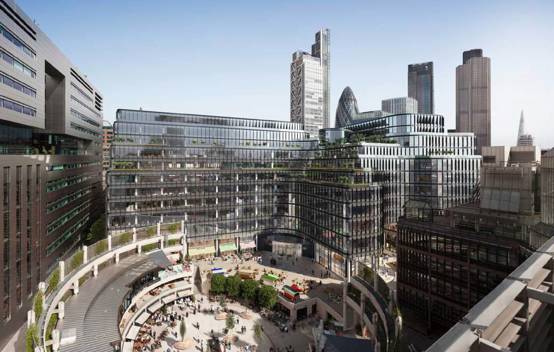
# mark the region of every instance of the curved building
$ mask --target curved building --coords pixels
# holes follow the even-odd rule
[[[378,110],[372,111],[360,112],[357,105],[357,101],[351,88],[347,86],[343,91],[339,100],[336,113],[336,117],[335,128],[343,128],[359,120],[375,118],[386,116],[391,114],[384,111]]]
[[[358,108],[356,99],[350,87],[347,86],[343,91],[340,97],[337,108],[336,115],[335,128],[343,127],[347,125],[351,124],[358,114]]]

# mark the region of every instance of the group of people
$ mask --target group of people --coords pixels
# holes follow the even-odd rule
[[[280,347],[273,349],[275,348],[271,348],[270,347],[269,352],[295,352],[295,349],[291,346],[293,345],[288,345],[290,346],[286,346],[283,348],[278,348]]]
[[[175,301],[170,307],[175,307],[171,311],[167,311],[167,305],[152,314],[140,330],[134,344],[134,352],[151,352],[162,348],[162,342],[170,335],[175,341],[181,338],[178,333],[180,322],[189,317],[189,314],[196,314],[200,309],[200,303],[193,302],[189,296]],[[204,347],[204,341],[201,339],[195,339],[199,344],[202,352]],[[199,331],[200,327],[198,322],[195,326]],[[157,332],[161,327],[161,332]]]

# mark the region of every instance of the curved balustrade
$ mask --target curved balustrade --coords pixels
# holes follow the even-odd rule
[[[178,224],[159,225],[138,230],[134,230],[132,234],[126,233],[110,236],[105,240],[99,241],[91,247],[89,258],[89,247],[85,246],[77,251],[66,261],[60,261],[56,274],[51,274],[48,281],[55,275],[59,275],[59,281],[54,288],[49,287],[50,292],[45,299],[43,311],[37,322],[37,328],[42,346],[46,347],[52,344],[53,340],[47,340],[46,332],[46,325],[54,314],[58,313],[59,319],[64,319],[63,306],[59,307],[70,290],[77,294],[82,280],[90,275],[97,276],[100,267],[106,264],[118,263],[121,255],[133,251],[141,254],[143,247],[152,245],[157,246],[161,249],[170,252],[178,252],[184,250],[184,245],[170,246],[165,245],[176,241],[185,242],[187,236],[179,229]],[[45,283],[40,286],[45,291]],[[184,227],[183,221],[180,229]]]
[[[121,351],[133,351],[133,341],[126,341],[127,339],[134,340],[134,337],[128,337],[132,329],[140,316],[145,312],[148,317],[153,313],[159,309],[164,305],[186,296],[192,295],[193,291],[193,285],[189,283],[182,283],[171,289],[162,291],[159,296],[156,296],[145,302],[131,317],[128,322],[126,322],[121,334],[122,337],[121,342]]]
[[[393,351],[396,346],[397,338],[400,332],[400,324],[397,326],[395,317],[391,313],[391,309],[395,309],[393,304],[389,305],[379,292],[366,280],[359,276],[354,276],[351,280],[352,286],[358,290],[364,298],[366,303],[362,305],[356,301],[354,295],[346,297],[346,302],[360,314],[367,325],[375,325],[374,334],[385,351]],[[377,313],[379,320],[377,324],[373,321],[373,313]],[[363,307],[370,308],[365,310]]]
[[[177,273],[173,273],[162,279],[157,280],[148,285],[143,288],[132,297],[126,309],[122,312],[121,316],[121,320],[122,324],[124,319],[130,312],[133,307],[147,294],[151,291],[157,288],[161,287],[174,281],[180,281],[189,278],[187,285],[193,286],[191,281],[194,276],[195,268],[190,271],[186,271]],[[123,330],[120,325],[120,331],[123,332]],[[127,325],[125,322],[123,326]]]

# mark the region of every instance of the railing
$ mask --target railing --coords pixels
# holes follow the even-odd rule
[[[125,309],[121,315],[122,320],[126,316],[134,305],[146,294],[152,290],[158,287],[163,286],[167,284],[175,281],[179,281],[186,278],[192,278],[194,273],[194,269],[191,271],[177,272],[173,273],[166,277],[162,279],[158,279],[151,282],[133,295],[132,298],[126,295],[123,300],[123,302],[130,299],[130,301],[127,307],[122,307]],[[192,285],[189,281],[186,285]]]
[[[370,298],[373,298],[377,304],[372,308],[379,308],[375,310],[380,318],[381,324],[377,324],[376,329],[377,339],[386,351],[394,351],[398,349],[399,345],[399,338],[401,330],[401,319],[400,314],[393,296],[390,291],[387,285],[379,276],[375,277],[376,273],[366,266],[359,262],[359,274],[353,277],[353,281],[362,285],[368,291]],[[367,313],[367,309],[362,313],[366,315],[369,313],[373,315],[373,310]],[[368,320],[372,322],[372,316],[367,316]],[[366,307],[374,302],[369,302],[364,305]],[[399,321],[397,325],[397,317]]]
[[[163,291],[159,296],[153,297],[147,301],[139,308],[134,312],[130,318],[125,324],[121,332],[121,349],[124,350],[124,346],[127,342],[126,339],[131,329],[135,324],[136,319],[144,312],[150,308],[154,304],[174,294],[175,294],[174,300],[180,298],[177,293],[184,291],[189,290],[192,295],[192,284],[186,283],[184,284],[180,284],[173,288],[168,290]]]
[[[167,248],[166,244],[177,240],[183,243],[185,236],[182,230],[180,232],[179,225],[183,230],[184,223],[158,225],[113,235],[90,246],[82,246],[65,261],[59,261],[59,268],[53,271],[47,279],[48,287],[42,282],[40,288],[46,295],[43,306],[42,314],[38,317],[37,328],[39,339],[39,344],[44,347],[54,344],[47,335],[47,324],[56,312],[63,320],[64,311],[60,304],[71,290],[78,294],[79,286],[91,276],[97,276],[99,268],[104,264],[114,261],[117,263],[121,254],[133,251],[141,253],[144,246],[155,245],[162,249]],[[177,251],[183,246],[172,246],[170,250]],[[30,320],[29,324],[34,323]]]

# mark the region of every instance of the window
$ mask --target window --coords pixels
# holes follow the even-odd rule
[[[9,76],[4,73],[0,72],[0,79],[2,83],[12,88],[32,97],[36,97],[36,90],[28,86]]]
[[[11,42],[23,52],[32,58],[35,58],[36,56],[35,52],[26,44],[14,34],[10,31],[2,24],[0,22],[0,32],[7,40]]]
[[[6,63],[22,73],[31,77],[34,78],[36,77],[36,73],[35,70],[18,60],[11,55],[7,52],[2,49],[0,49],[0,54],[2,58]]]
[[[14,101],[8,99],[0,96],[0,106],[6,109],[12,110],[25,115],[32,116],[32,117],[36,116],[36,111],[35,109]]]

